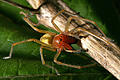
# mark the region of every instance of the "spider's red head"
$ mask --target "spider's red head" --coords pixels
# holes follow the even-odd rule
[[[76,39],[72,37],[62,34],[58,34],[60,35],[56,35],[53,40],[53,44],[52,42],[53,47],[59,49],[59,48],[71,50],[72,49],[71,44],[75,43],[76,41]]]

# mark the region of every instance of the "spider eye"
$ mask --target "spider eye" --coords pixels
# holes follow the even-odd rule
[[[62,41],[62,39],[59,40]]]

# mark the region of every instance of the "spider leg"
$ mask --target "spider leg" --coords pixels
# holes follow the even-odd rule
[[[46,44],[36,39],[30,39],[23,41],[14,43],[12,44],[11,49],[9,55],[10,56],[4,57],[2,58],[4,59],[8,59],[12,57],[12,54],[14,46],[24,43],[29,42],[35,42],[44,46],[51,47],[53,46],[51,46]]]
[[[68,64],[61,62],[57,60],[61,52],[61,49],[59,49],[57,54],[56,54],[54,58],[54,62],[60,65],[62,65],[70,67],[79,69],[84,68],[90,67],[95,65],[96,64],[91,64],[83,66],[79,66]]]
[[[43,48],[47,48],[43,46],[41,46],[40,49],[40,53],[42,64],[49,68],[50,68],[54,70],[55,70],[56,74],[59,75],[60,75],[57,69],[52,66],[49,65],[45,63],[45,61],[43,55]],[[54,48],[53,51],[55,51]]]
[[[55,15],[52,19],[51,22],[54,26],[58,32],[62,33],[62,32],[58,26],[54,23],[54,19],[63,12],[64,12],[70,15],[76,15],[78,14],[74,14],[70,12],[63,9]],[[71,22],[68,21],[65,28],[65,32],[68,32],[69,27],[69,23]],[[64,15],[62,16],[65,18],[66,18]]]
[[[95,22],[91,20],[80,17],[79,19],[89,22],[96,25],[97,29],[101,32],[104,37],[106,37],[106,36],[96,23],[97,22]]]
[[[50,32],[45,30],[41,30],[33,26],[33,25],[30,20],[26,17],[24,17],[24,19],[31,27],[32,28],[36,31],[40,33],[47,33],[52,35],[56,35],[56,33]],[[25,15],[26,14],[22,13],[23,14]]]
[[[72,19],[68,18],[65,28],[65,33],[67,33],[70,25],[70,23]]]
[[[20,13],[21,14],[22,14],[28,19],[30,20],[29,21],[31,24],[35,26],[39,26],[41,23],[40,22],[36,23],[32,22],[29,18],[34,15],[35,14],[28,15],[28,14],[23,12],[22,10]]]
[[[63,10],[62,10],[56,14],[52,19],[51,22],[58,32],[62,33],[62,32],[58,26],[54,23],[55,18],[63,12],[65,11]]]
[[[100,36],[96,35],[93,33],[83,28],[80,27],[76,29],[79,31],[83,31],[99,39],[109,45],[112,45],[110,42]],[[71,33],[70,35],[72,35]]]
[[[96,35],[93,33],[83,28],[79,27],[75,29],[79,30],[77,31],[83,31],[91,35],[100,40],[104,42],[108,45],[110,45],[110,46],[115,48],[115,49],[119,51],[119,49],[115,46],[113,45],[115,44],[113,44],[106,39],[105,39],[100,36]],[[80,39],[78,37],[70,33],[68,35],[73,37],[77,37],[75,38]]]
[[[68,31],[70,24],[70,23],[72,19],[76,19],[79,20],[79,17],[74,16],[70,16],[67,21],[65,29],[65,32],[70,32]]]
[[[68,31],[70,24],[71,20],[74,19],[78,19],[76,20],[83,22],[81,21],[86,21],[96,25],[97,28],[104,37],[106,37],[106,36],[103,32],[98,26],[95,22],[87,19],[81,18],[83,17],[72,16],[70,17],[69,17],[65,28],[65,32],[69,32]]]
[[[99,39],[106,43],[111,45],[110,42],[100,36],[96,35],[93,33],[81,27],[77,27],[79,28],[75,28],[79,31],[83,31]],[[81,18],[74,16],[72,16],[68,18],[68,20],[66,28],[66,33],[68,30],[69,26],[72,19],[77,19],[78,21],[82,19]],[[71,36],[75,37],[77,36],[75,36],[70,33],[68,34]]]
[[[77,19],[79,22],[80,18],[76,16],[70,16],[67,21],[65,29],[65,32],[68,33],[70,31],[68,31],[70,24],[70,23],[72,20],[73,19]],[[82,19],[81,22],[81,23],[85,23]]]

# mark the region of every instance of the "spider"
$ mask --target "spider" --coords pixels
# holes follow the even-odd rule
[[[5,59],[10,59],[12,56],[13,48],[17,45],[28,42],[35,42],[39,44],[41,44],[40,49],[40,55],[43,66],[44,65],[50,68],[55,70],[58,75],[59,75],[59,73],[55,67],[54,69],[54,67],[47,64],[45,62],[43,55],[43,48],[47,49],[51,51],[57,51],[57,53],[54,57],[54,62],[60,65],[62,65],[70,67],[79,69],[89,67],[95,65],[93,64],[89,64],[84,66],[80,66],[68,64],[61,62],[57,60],[61,53],[62,50],[63,52],[63,50],[67,52],[81,52],[81,50],[73,50],[72,46],[71,45],[71,44],[75,44],[80,41],[81,40],[79,40],[74,37],[68,35],[70,31],[68,31],[70,23],[72,19],[80,19],[78,18],[74,16],[73,16],[69,18],[68,17],[68,21],[66,25],[64,33],[61,29],[60,31],[60,28],[54,23],[54,19],[63,12],[65,11],[63,10],[62,10],[56,14],[57,15],[53,17],[51,21],[51,22],[58,32],[60,32],[60,34],[58,34],[44,30],[41,30],[33,26],[32,22],[28,19],[27,14],[26,14],[23,12],[20,13],[23,14],[25,16],[24,19],[34,30],[40,33],[46,33],[39,39],[41,40],[33,39],[29,39],[24,41],[18,42],[12,44],[11,49],[9,55],[10,56],[4,57],[2,58]],[[86,31],[85,32],[90,34],[100,39],[102,39],[98,37],[98,36],[82,28],[81,29],[82,31]],[[104,33],[102,31],[100,32],[103,33],[104,36]],[[85,20],[84,18],[83,20]]]

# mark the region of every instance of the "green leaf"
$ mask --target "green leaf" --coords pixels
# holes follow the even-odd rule
[[[106,70],[100,66],[100,65],[88,68],[82,69],[75,69],[63,66],[58,65],[54,63],[53,64],[53,59],[56,52],[48,51],[49,50],[44,50],[44,56],[47,64],[51,65],[58,69],[59,73],[60,71],[61,76],[56,76],[55,71],[42,65],[39,54],[39,49],[40,45],[32,42],[30,43],[25,43],[14,47],[12,59],[7,60],[3,60],[2,57],[7,56],[8,56],[12,43],[13,43],[33,38],[39,39],[43,34],[38,33],[31,29],[29,25],[24,22],[21,15],[18,13],[22,10],[15,7],[2,2],[0,2],[0,59],[0,79],[3,80],[30,80],[43,80],[41,79],[49,80],[53,79],[54,80],[58,79],[67,80],[103,80],[103,79],[107,80],[111,80],[116,79]],[[115,40],[115,42],[120,43],[120,37],[118,37],[119,33],[119,23],[120,25],[119,20],[120,20],[116,12],[116,8],[111,4],[113,4],[111,0],[108,2],[104,0],[77,0],[64,0],[71,8],[78,12],[80,12],[80,15],[88,19],[95,21],[105,33],[106,35]],[[87,58],[83,58],[87,55],[84,53],[78,54],[76,55],[72,53],[69,53],[63,52],[59,60],[66,63],[79,65],[83,65],[91,63],[89,59]],[[12,0],[29,7],[30,5],[24,0]],[[43,27],[45,26],[38,26],[42,29],[44,29],[48,30],[50,29]]]

